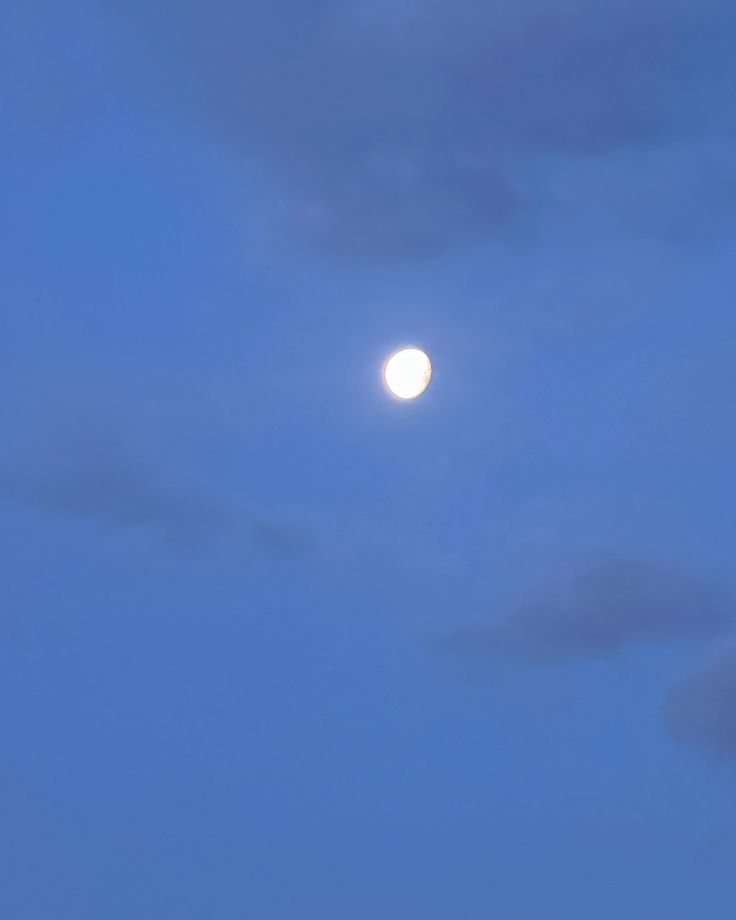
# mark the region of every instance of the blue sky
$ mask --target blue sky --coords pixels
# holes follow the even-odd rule
[[[4,185],[0,220],[0,529],[4,549],[0,569],[0,914],[19,920],[242,920],[448,920],[731,919],[736,891],[736,656],[734,652],[734,240],[736,232],[736,14],[727,0],[605,0],[282,2],[85,0],[68,4],[7,2],[0,14],[0,160]],[[406,341],[426,346],[436,369],[428,393],[409,405],[390,399],[379,380],[384,356]]]

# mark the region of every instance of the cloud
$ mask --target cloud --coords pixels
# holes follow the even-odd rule
[[[233,525],[232,513],[223,505],[196,491],[166,486],[141,468],[112,461],[102,462],[98,459],[81,463],[77,466],[61,470],[24,469],[7,472],[1,477],[2,489],[6,495],[28,506],[60,515],[92,520],[113,528],[151,527],[159,531],[170,545],[184,545],[205,542]]]
[[[311,547],[311,535],[303,529],[268,515],[260,516],[247,513],[201,490],[174,484],[124,453],[107,449],[60,460],[57,466],[34,462],[7,471],[0,475],[0,490],[5,496],[30,508],[57,515],[91,521],[111,529],[148,529],[158,533],[169,548],[180,550],[194,550],[225,542],[246,552],[255,548],[271,556],[282,557],[300,555]]]
[[[383,261],[425,257],[471,241],[514,236],[545,202],[543,163],[556,158],[606,158],[624,151],[648,151],[680,146],[685,138],[734,133],[722,101],[731,99],[736,69],[731,49],[736,10],[728,0],[606,0],[593,4],[579,0],[458,0],[314,0],[254,0],[190,0],[186,3],[106,0],[120,14],[133,19],[170,76],[168,86],[175,99],[246,162],[266,164],[276,184],[283,217],[308,241],[338,255]]]
[[[732,648],[729,652],[714,662],[681,680],[671,688],[665,701],[664,712],[665,722],[670,736],[679,743],[697,750],[711,760],[736,762],[736,648]]]
[[[713,586],[690,577],[670,567],[641,560],[620,558],[605,560],[493,621],[459,628],[444,640],[445,647],[457,653],[492,663],[508,660],[536,664],[552,664],[611,655],[640,644],[667,644],[708,639],[723,632],[732,623],[736,609],[732,597]]]

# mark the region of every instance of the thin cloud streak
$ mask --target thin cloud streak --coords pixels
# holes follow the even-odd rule
[[[666,566],[638,559],[617,558],[603,561],[496,619],[458,628],[443,640],[444,648],[456,655],[470,657],[491,665],[503,662],[548,665],[609,656],[639,645],[666,645],[707,640],[723,633],[733,623],[736,607],[731,596],[717,587]]]
[[[92,456],[58,466],[31,464],[5,471],[0,477],[0,494],[29,508],[58,516],[90,521],[113,530],[151,530],[158,533],[167,547],[181,551],[204,550],[216,544],[241,545],[244,558],[248,549],[256,548],[272,557],[289,557],[301,555],[312,548],[312,535],[302,528],[289,525],[269,514],[259,515],[248,513],[202,490],[169,484],[164,479],[128,457]]]

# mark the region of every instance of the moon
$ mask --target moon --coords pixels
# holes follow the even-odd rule
[[[429,356],[422,349],[415,347],[405,347],[394,352],[387,360],[384,366],[383,375],[386,386],[393,395],[402,400],[409,400],[420,396],[428,387],[432,374],[432,366]]]

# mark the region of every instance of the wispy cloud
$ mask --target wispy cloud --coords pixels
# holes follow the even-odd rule
[[[606,0],[593,4],[572,0],[504,0],[500,3],[378,0],[318,0],[307,5],[297,0],[242,3],[233,0],[181,3],[107,0],[138,24],[173,77],[170,87],[182,105],[249,163],[257,161],[269,169],[284,218],[298,228],[304,239],[339,255],[377,260],[421,258],[470,241],[513,236],[552,198],[544,192],[544,159],[604,159],[624,152],[682,148],[683,141],[733,134],[721,101],[731,99],[736,73],[731,40],[736,28],[736,12],[729,0],[688,0],[675,4],[651,0]],[[665,223],[683,184],[674,177],[662,194],[661,218]],[[593,195],[602,195],[611,178],[605,173]]]
[[[231,510],[209,497],[194,490],[168,486],[138,467],[97,460],[84,462],[75,467],[62,470],[16,469],[5,473],[0,480],[4,494],[28,506],[59,515],[88,519],[113,528],[149,527],[158,530],[170,545],[184,545],[205,542],[233,526],[233,516]]]
[[[633,646],[645,644],[667,644],[708,639],[721,633],[733,622],[736,606],[731,596],[717,587],[694,578],[671,567],[638,559],[612,558],[601,562],[497,618],[459,628],[443,640],[445,647],[458,655],[470,656],[490,664],[511,661],[533,664],[552,664],[611,655]]]
[[[681,680],[672,687],[667,696],[664,709],[666,726],[672,738],[678,742],[699,751],[711,760],[736,763],[736,647],[707,666],[703,667]]]
[[[33,460],[0,473],[0,492],[10,499],[46,513],[94,522],[106,528],[150,530],[158,534],[169,548],[180,550],[202,549],[222,541],[241,545],[244,554],[254,546],[269,555],[280,557],[300,554],[311,547],[311,536],[303,528],[281,521],[277,516],[246,511],[202,489],[179,485],[122,451],[108,448],[52,461]]]

